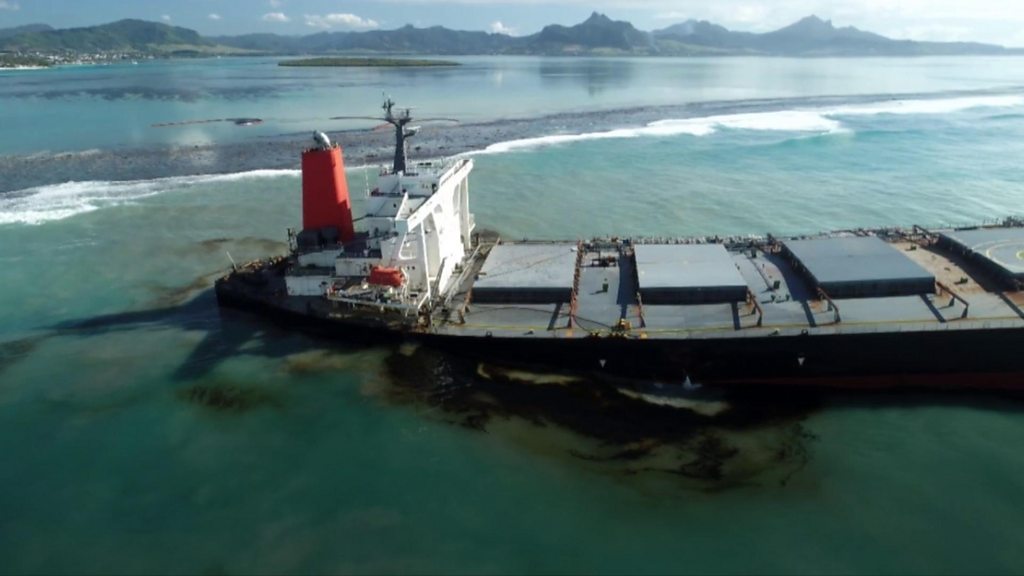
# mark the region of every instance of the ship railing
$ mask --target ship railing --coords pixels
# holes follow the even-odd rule
[[[1019,305],[1004,292],[1000,291],[998,294],[999,298],[1020,318],[1024,319],[1024,312]]]
[[[632,280],[637,288],[636,293],[636,300],[639,320],[641,329],[647,327],[642,295],[640,289],[639,268],[635,260],[635,251],[631,249],[625,250],[620,250],[620,258],[633,258],[632,265]]]
[[[637,289],[636,296],[637,307],[638,313],[638,317],[640,321],[640,328],[646,328],[646,322],[643,303],[641,292]]]
[[[763,261],[759,264],[751,259],[751,263],[762,279],[765,283],[766,287],[770,290],[775,291],[774,282],[769,276],[767,271],[765,268],[766,265]],[[756,296],[752,299],[756,301]]]
[[[440,287],[443,276],[444,268],[448,258],[446,257],[441,259],[441,261],[438,267],[438,273],[432,280],[428,275],[428,286],[429,290],[428,295],[429,297],[440,296]]]
[[[574,268],[573,283],[571,292],[570,303],[569,318],[567,328],[572,328],[577,324],[578,296],[580,286],[582,271],[582,267],[584,256],[584,245],[582,241],[578,241],[576,251],[577,253]]]
[[[465,297],[458,311],[457,315],[459,319],[459,324],[465,324],[465,320],[466,316],[469,312],[469,307],[472,299],[473,291],[471,286],[466,293]]]
[[[827,303],[828,309],[834,313],[834,323],[837,324],[841,323],[841,317],[839,308],[831,297],[822,289],[818,288],[817,292],[820,299],[823,300]]]
[[[461,272],[454,281],[450,283],[450,287],[447,294],[443,300],[443,308],[449,308],[454,298],[458,295],[461,288],[466,282],[471,272],[474,268],[474,264],[479,256],[482,247],[476,246],[471,254],[463,260]],[[472,290],[471,285],[466,295],[466,300],[467,306],[469,296]]]
[[[947,294],[951,297],[950,306],[952,306],[955,302],[959,302],[965,307],[959,319],[964,319],[968,317],[970,303],[958,293],[947,285],[940,281],[936,281],[936,286],[940,289],[940,294],[944,293]]]
[[[911,319],[900,321],[848,321],[842,324],[823,324],[809,326],[805,323],[772,323],[761,329],[749,329],[737,331],[733,325],[725,326],[661,328],[650,329],[647,333],[647,337],[654,338],[674,337],[679,338],[749,338],[753,340],[763,339],[767,335],[809,336],[847,334],[885,334],[987,330],[1013,330],[1018,332],[1024,328],[1024,319],[1017,316],[995,316],[991,317],[973,317],[963,321],[938,323],[933,319]]]
[[[937,243],[939,239],[939,235],[927,228],[915,224],[912,228],[913,232],[920,235],[924,242],[921,244],[928,245]]]
[[[758,317],[755,326],[759,328],[763,326],[764,315],[764,311],[756,295],[748,287],[747,294],[747,300],[752,306]]]
[[[470,163],[470,159],[466,158],[461,158],[450,164],[443,165],[441,169],[442,173],[437,182],[438,188],[445,184],[449,179]]]
[[[331,302],[346,305],[353,309],[357,308],[370,309],[376,310],[380,312],[389,311],[401,313],[404,317],[414,313],[419,313],[428,299],[425,294],[412,302],[381,302],[335,295],[329,295],[327,299]]]

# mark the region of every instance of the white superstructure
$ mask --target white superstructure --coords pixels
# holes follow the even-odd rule
[[[350,242],[304,242],[300,235],[291,237],[296,263],[286,276],[288,296],[322,296],[336,302],[398,309],[408,313],[418,311],[433,298],[447,293],[470,252],[475,222],[469,208],[469,174],[473,167],[472,159],[460,158],[449,162],[416,164],[403,171],[383,169],[375,189],[366,193],[364,214],[354,219],[357,236]]]

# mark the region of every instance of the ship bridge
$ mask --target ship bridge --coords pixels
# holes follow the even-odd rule
[[[371,303],[376,306],[388,306],[408,314],[415,312],[434,297],[450,288],[453,277],[462,267],[471,247],[475,221],[469,210],[469,175],[473,168],[473,160],[464,158],[449,162],[420,163],[412,173],[382,170],[377,186],[362,199],[362,214],[353,219],[353,234],[347,241],[341,240],[331,227],[304,231],[298,235],[295,249],[298,273],[288,276],[288,294],[304,296],[325,296],[335,301],[352,305]]]
[[[352,216],[339,146],[322,146],[305,152],[303,159],[304,219],[302,231],[291,236],[293,263],[285,278],[289,296],[324,297],[340,305],[396,309],[406,314],[416,312],[434,298],[448,291],[457,272],[463,269],[472,244],[475,221],[469,210],[469,177],[474,162],[467,158],[436,162],[405,163],[403,150],[400,163],[381,170],[376,188],[367,192],[361,203],[362,214]]]

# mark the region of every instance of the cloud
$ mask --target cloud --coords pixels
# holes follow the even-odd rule
[[[20,9],[20,5],[16,2],[8,0],[0,0],[0,10],[16,11]]]
[[[352,13],[334,13],[323,15],[305,15],[305,21],[307,26],[326,29],[337,28],[345,30],[363,30],[379,28],[380,24],[376,21],[372,19],[365,19]]]
[[[887,30],[886,35],[895,38],[907,39],[919,41],[929,41],[952,42],[970,40],[971,29],[963,26],[955,26],[940,24],[908,26],[899,29]]]
[[[171,16],[167,14],[164,14],[160,16],[160,19],[165,22],[169,22],[172,20]]]
[[[215,21],[218,21],[222,19],[222,18],[219,14],[215,13],[212,13],[208,15],[208,19]]]
[[[506,35],[513,36],[517,33],[515,28],[509,27],[504,24],[500,21],[494,21],[490,26],[490,32],[497,34],[502,34]]]
[[[815,12],[809,8],[805,11],[782,12],[777,8],[760,3],[739,2],[726,4],[716,4],[708,7],[706,11],[703,11],[698,19],[706,19],[718,24],[723,24],[733,28],[757,30],[764,31],[774,29],[793,22],[802,17],[810,15]],[[674,20],[681,20],[679,13],[669,13],[676,18],[667,18]],[[665,14],[659,14],[658,18],[662,20],[667,19]]]
[[[270,12],[272,13],[267,13],[262,16],[262,20],[266,22],[286,23],[290,21],[290,18],[285,14],[281,12]]]
[[[285,3],[284,0],[268,0],[268,5],[273,8],[279,8],[283,7]]]

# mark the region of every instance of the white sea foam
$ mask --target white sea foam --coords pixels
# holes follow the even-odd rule
[[[298,170],[255,170],[241,173],[174,177],[147,180],[125,181],[95,181],[73,182],[35,187],[0,195],[0,224],[37,224],[64,219],[106,207],[122,205],[167,192],[182,191],[203,185],[300,175]]]
[[[490,154],[583,141],[594,140],[635,138],[646,136],[666,136],[687,134],[695,136],[703,136],[711,133],[714,129],[695,123],[685,123],[679,120],[680,124],[656,123],[644,127],[619,129],[608,131],[577,134],[561,134],[514,140],[496,143],[489,146],[480,153]]]
[[[841,122],[841,117],[867,116],[889,114],[948,114],[978,108],[1003,108],[1024,106],[1024,95],[996,95],[939,99],[897,100],[835,107],[798,109],[710,116],[656,121],[642,127],[618,129],[609,131],[575,134],[564,134],[514,140],[492,144],[479,153],[492,154],[591,140],[688,135],[697,137],[708,136],[723,130],[777,131],[782,132],[821,134],[836,134],[850,132]]]
[[[784,110],[778,111],[714,116],[710,117],[659,121],[650,124],[647,128],[663,128],[669,131],[674,127],[690,128],[681,132],[702,136],[712,134],[721,129],[764,131],[831,133],[843,131],[841,123],[818,112],[809,110]]]
[[[891,114],[898,115],[921,114],[948,114],[978,108],[1003,108],[1024,106],[1024,95],[995,95],[989,96],[962,97],[941,99],[897,100],[832,108],[822,111],[825,116],[857,116]]]
[[[609,131],[577,134],[554,135],[501,142],[488,146],[482,153],[490,154],[591,140],[688,135],[698,137],[711,135],[722,129],[821,133],[833,133],[843,131],[841,123],[814,111],[787,110],[783,111],[737,114],[681,119],[670,119],[653,122],[643,127],[618,129]]]

